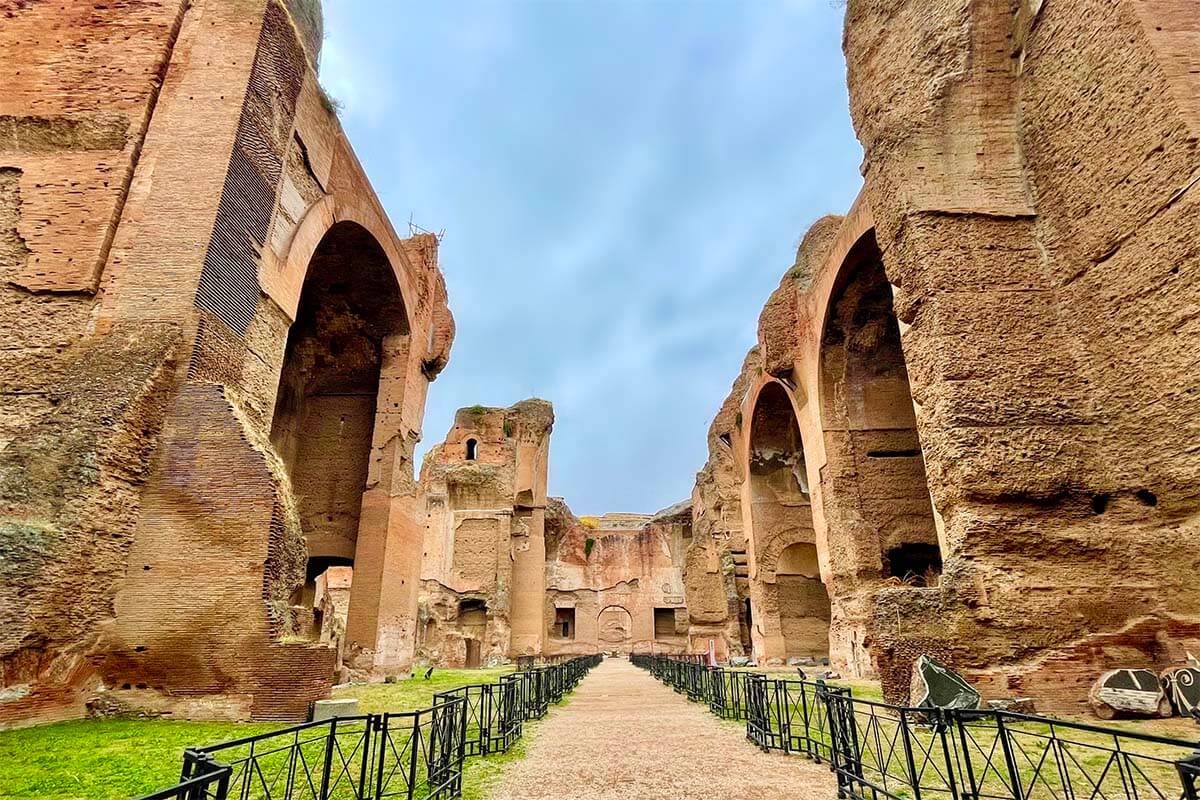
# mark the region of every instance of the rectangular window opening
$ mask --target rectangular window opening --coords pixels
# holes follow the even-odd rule
[[[656,639],[673,637],[677,636],[675,608],[654,608],[654,631]]]
[[[575,608],[556,608],[555,612],[554,635],[563,639],[575,639]]]
[[[867,458],[913,458],[921,456],[921,451],[918,449],[908,449],[904,450],[872,450],[867,453]]]

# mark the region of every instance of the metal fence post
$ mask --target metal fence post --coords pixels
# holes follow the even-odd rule
[[[363,734],[363,750],[361,758],[359,782],[359,790],[357,796],[362,800],[366,800],[369,796],[367,789],[367,785],[369,766],[371,760],[370,756],[372,749],[372,739],[373,721],[374,715],[368,713]]]
[[[1009,777],[1013,800],[1023,800],[1023,789],[1022,782],[1010,739],[1010,734],[1004,723],[1003,714],[996,714],[997,732],[1001,745]]]
[[[407,800],[414,800],[417,777],[418,755],[421,749],[421,724],[420,713],[413,715],[413,726],[410,737],[410,759],[407,786]]]
[[[934,717],[935,721],[935,728],[942,748],[944,761],[947,773],[947,782],[952,800],[958,800],[961,796],[955,776],[949,748],[947,744],[946,730],[950,723],[947,721],[954,719],[949,710],[938,708]]]
[[[330,722],[327,735],[323,769],[319,798],[319,800],[327,800],[333,755],[338,718],[334,717]]]
[[[913,800],[920,800],[921,795],[920,788],[920,775],[917,769],[912,747],[911,736],[908,721],[908,712],[902,709],[899,713],[900,717],[901,733],[909,779],[909,784],[913,791]]]
[[[1200,749],[1188,757],[1175,763],[1181,781],[1184,800],[1196,800],[1200,799],[1197,787],[1197,781],[1200,776]]]

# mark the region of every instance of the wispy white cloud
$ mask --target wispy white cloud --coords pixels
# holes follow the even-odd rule
[[[426,443],[441,439],[457,407],[477,403],[505,405],[536,392],[556,405],[550,488],[582,512],[658,509],[687,495],[705,456],[707,427],[755,336],[758,311],[790,263],[803,226],[825,212],[845,210],[857,190],[860,153],[847,118],[840,40],[841,9],[825,0],[765,0],[751,4],[721,0],[600,0],[591,3],[511,2],[401,2],[325,0],[328,32],[322,78],[347,107],[343,122],[393,218],[448,230],[441,255],[459,331],[450,366],[432,387],[426,420]]]

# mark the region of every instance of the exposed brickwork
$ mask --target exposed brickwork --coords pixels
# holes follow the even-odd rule
[[[301,2],[306,19],[294,20],[277,0],[83,3],[6,7],[0,45],[19,67],[0,91],[0,305],[8,324],[0,323],[0,593],[0,725],[81,714],[101,689],[108,693],[96,706],[205,717],[300,718],[337,677],[341,631],[315,622],[334,601],[310,589],[307,535],[321,536],[296,497],[289,463],[270,441],[288,339],[320,243],[349,229],[358,233],[339,241],[360,255],[347,274],[364,276],[363,258],[384,275],[395,304],[396,325],[370,319],[375,346],[356,445],[331,444],[358,464],[341,504],[355,513],[342,535],[357,571],[350,599],[355,662],[373,675],[407,668],[415,632],[418,525],[411,475],[411,447],[418,437],[431,359],[445,363],[454,333],[433,242],[405,243],[392,230],[314,77],[314,5]],[[206,254],[223,242],[262,245],[240,253],[236,276],[206,274]],[[380,296],[377,277],[362,293]]]

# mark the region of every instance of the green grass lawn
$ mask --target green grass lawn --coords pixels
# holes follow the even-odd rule
[[[73,721],[0,732],[0,798],[124,800],[172,785],[179,777],[183,750],[188,747],[208,745],[285,727],[277,723],[197,722],[154,719],[104,719]],[[436,669],[430,680],[418,677],[394,683],[352,686],[335,691],[334,697],[358,697],[362,713],[411,710],[431,705],[434,693],[468,684],[493,682],[512,667],[474,670]],[[520,756],[522,744],[508,755],[484,759],[467,759],[468,797],[480,798],[479,788],[495,777],[504,763]]]

